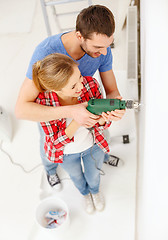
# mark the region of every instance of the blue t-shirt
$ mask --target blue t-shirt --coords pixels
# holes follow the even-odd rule
[[[63,33],[62,33],[52,36],[51,36],[42,41],[36,48],[31,59],[26,75],[29,79],[32,79],[32,68],[33,64],[39,60],[41,60],[48,55],[54,53],[61,53],[66,55],[72,58],[67,52],[62,42],[61,37]],[[109,46],[107,49],[107,53],[104,57],[104,55],[100,55],[99,57],[95,58],[90,57],[87,53],[81,59],[77,60],[79,66],[78,66],[82,76],[93,76],[98,68],[99,72],[104,72],[108,71],[112,69],[112,56],[111,49]]]

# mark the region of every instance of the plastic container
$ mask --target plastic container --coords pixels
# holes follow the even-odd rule
[[[56,235],[66,233],[68,229],[69,225],[69,210],[67,205],[62,199],[52,196],[53,197],[48,197],[42,200],[37,207],[36,212],[36,220],[37,224],[41,230]],[[56,228],[51,228],[53,229],[47,228],[46,227],[46,221],[45,216],[47,212],[52,211],[58,211],[60,210],[65,210],[67,214],[65,219],[63,223],[59,226]]]

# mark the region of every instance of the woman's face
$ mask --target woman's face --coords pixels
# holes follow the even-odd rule
[[[83,78],[77,66],[74,67],[74,72],[71,77],[70,77],[68,82],[65,87],[64,87],[59,91],[58,91],[61,96],[70,97],[76,97],[80,96],[81,92],[81,91],[83,88],[83,83],[82,85],[83,79]]]

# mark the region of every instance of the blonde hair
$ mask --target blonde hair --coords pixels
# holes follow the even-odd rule
[[[60,90],[67,84],[69,79],[72,75],[74,71],[74,67],[78,65],[79,64],[69,57],[63,54],[58,53],[54,53],[47,56],[42,60],[35,63],[34,62],[32,73],[33,71],[33,81],[35,85],[40,92],[43,92],[47,90]]]

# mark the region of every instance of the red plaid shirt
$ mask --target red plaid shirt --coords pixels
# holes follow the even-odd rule
[[[66,124],[66,118],[61,118],[63,119],[59,119],[45,122],[40,122],[41,125],[46,135],[44,147],[47,158],[52,162],[57,163],[61,163],[63,162],[63,158],[64,146],[72,141],[74,141],[74,137],[71,139],[67,138],[69,137],[65,134]],[[91,77],[84,77],[83,79],[83,83],[84,87],[81,94],[78,98],[78,102],[80,103],[88,101],[92,98],[102,98],[102,94],[101,94],[99,85],[96,79],[95,79]],[[104,126],[102,126],[97,123],[94,127],[95,142],[105,153],[109,151],[109,147],[107,142],[104,137],[103,130],[110,126],[111,124],[112,123],[107,123],[106,122]],[[44,105],[56,107],[61,105],[60,104],[56,93],[51,91],[48,91],[40,93],[36,99],[36,103]]]

